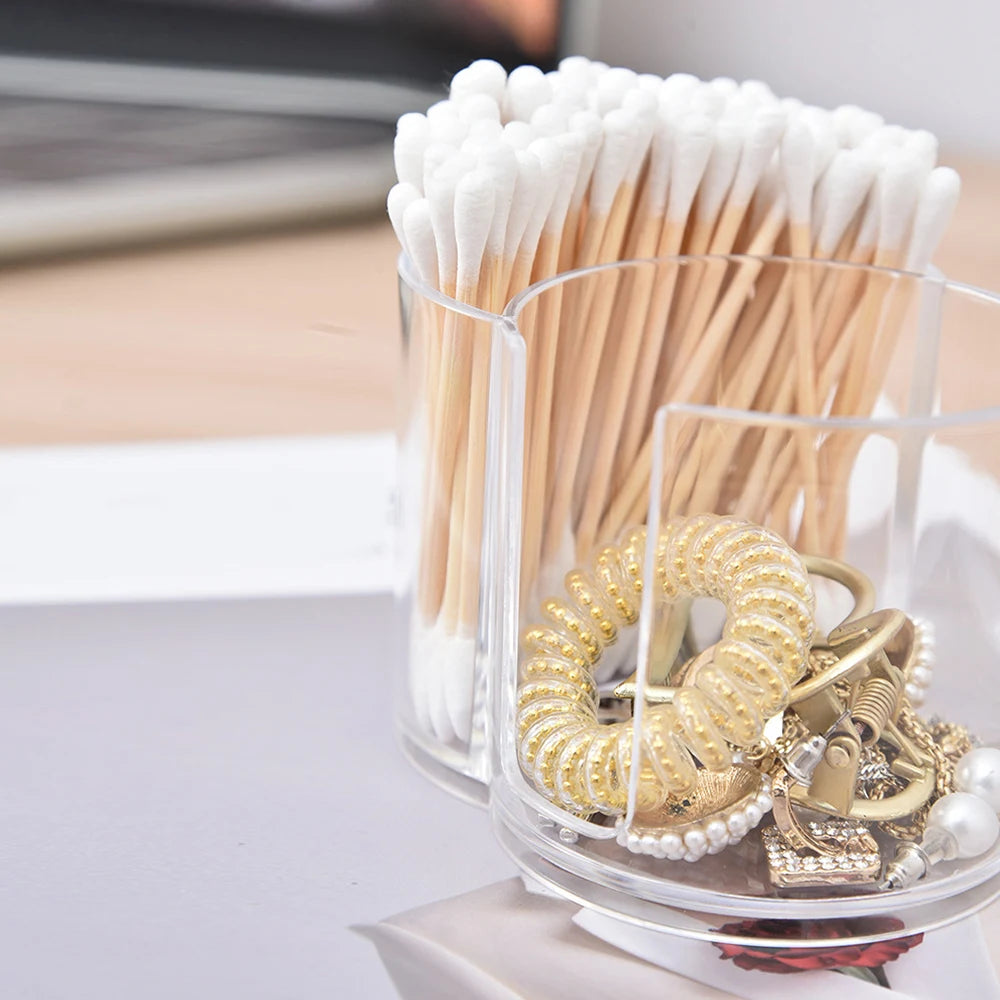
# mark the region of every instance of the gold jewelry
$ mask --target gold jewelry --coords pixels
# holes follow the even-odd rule
[[[803,674],[813,633],[814,600],[806,569],[797,554],[775,533],[737,518],[704,515],[670,521],[656,541],[654,573],[659,595],[668,600],[705,595],[723,600],[728,614],[722,639],[683,686],[673,688],[668,703],[648,706],[642,732],[643,765],[639,777],[638,812],[661,810],[671,796],[689,792],[699,783],[697,761],[709,771],[724,771],[734,764],[729,744],[747,747],[760,739],[766,719],[787,707],[790,689]],[[527,656],[518,693],[517,718],[520,763],[525,773],[545,797],[580,815],[601,812],[616,815],[625,811],[632,758],[633,729],[631,721],[602,725],[597,721],[597,691],[592,672],[605,647],[615,641],[620,629],[636,622],[642,586],[646,531],[638,528],[626,533],[619,547],[600,550],[591,568],[567,575],[568,600],[548,599],[541,607],[547,622],[527,629],[522,639]]]
[[[686,794],[669,797],[660,808],[637,815],[628,826],[623,816],[617,817],[616,826],[618,843],[634,853],[647,854],[660,859],[696,861],[708,854],[717,854],[727,846],[738,844],[772,807],[770,779],[757,768],[738,764],[722,772],[699,770],[695,788]]]

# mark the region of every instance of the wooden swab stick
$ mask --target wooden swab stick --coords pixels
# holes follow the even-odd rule
[[[573,381],[561,380],[555,397],[556,403],[569,417],[558,429],[557,450],[550,458],[550,468],[556,468],[544,556],[553,557],[569,522],[574,485],[589,409],[600,364],[619,275],[612,273],[596,276],[594,294],[584,296],[594,304],[586,310],[588,315]],[[592,213],[585,238],[598,243],[585,251],[596,259],[615,260],[620,251],[632,205],[635,178],[652,134],[652,115],[645,122],[640,114],[622,109],[609,112],[605,119],[605,141],[595,170],[591,193]]]
[[[631,396],[645,329],[648,303],[660,269],[649,266],[630,272],[626,297],[627,304],[620,325],[621,332],[615,357],[611,360],[614,366],[609,400],[601,415],[601,426],[593,465],[588,478],[588,488],[577,531],[581,551],[589,551],[593,543],[606,496],[622,425],[632,403]],[[631,232],[627,256],[640,259],[654,256],[662,227],[662,214],[666,204],[671,162],[671,134],[668,122],[660,118],[651,144],[650,165],[637,213],[639,217]]]
[[[669,194],[666,213],[656,251],[656,257],[673,256],[680,252],[690,210],[711,152],[714,133],[712,121],[702,114],[686,114],[673,121],[667,117],[670,138]],[[661,356],[667,324],[680,265],[661,268],[648,305],[637,368],[619,450],[620,464],[615,478],[617,483],[621,471],[632,467],[648,429],[658,360]]]
[[[545,510],[544,499],[547,490],[549,449],[553,423],[552,403],[556,376],[556,362],[560,336],[563,293],[561,286],[544,293],[537,307],[537,327],[533,333],[538,346],[532,386],[533,393],[531,421],[528,427],[522,562],[522,576],[527,598],[540,561]],[[559,144],[562,157],[551,207],[545,219],[543,236],[536,265],[539,278],[556,274],[576,175],[580,169],[586,146],[585,138],[581,134],[572,133]]]
[[[452,631],[460,622],[468,624],[462,613],[471,603],[466,588],[474,586],[478,595],[478,540],[481,523],[482,486],[479,478],[485,443],[485,419],[480,419],[483,403],[476,395],[484,396],[487,383],[489,350],[483,334],[470,319],[465,317],[455,344],[455,354],[467,357],[469,362],[455,373],[461,381],[456,385],[455,419],[447,425],[452,429],[464,427],[465,450],[461,510],[453,520],[449,538],[448,570],[442,612],[446,627]],[[484,171],[478,169],[464,175],[455,187],[454,222],[457,261],[456,288],[458,301],[478,306],[480,302],[480,280],[483,274],[483,258],[493,220],[495,200],[492,178]]]
[[[698,192],[693,219],[685,250],[689,255],[702,255],[708,252],[721,210],[736,176],[746,135],[746,126],[744,121],[724,118],[715,126],[713,147]],[[686,273],[691,280],[683,280],[678,293],[673,322],[676,330],[688,331],[695,300],[701,287],[702,268]]]
[[[715,226],[707,252],[714,255],[724,255],[732,252],[739,232],[764,169],[774,153],[785,125],[785,115],[772,106],[766,106],[756,111],[750,122],[742,149],[738,166],[726,203]],[[684,342],[678,351],[678,356],[684,357],[701,336],[716,301],[725,268],[704,268],[701,282],[697,283],[695,300],[680,328],[686,330]]]
[[[697,349],[685,366],[677,371],[667,389],[665,398],[669,400],[697,401],[703,398],[712,377],[712,364],[736,323],[749,291],[762,267],[762,262],[749,260],[739,264]],[[643,492],[648,481],[653,442],[651,436],[647,436],[624,484],[610,505],[602,523],[600,537],[611,537],[625,525],[627,519],[641,512]],[[787,219],[783,196],[775,202],[756,235],[750,254],[756,256],[768,254]]]
[[[792,256],[800,259],[792,264],[792,279],[797,412],[804,416],[815,416],[818,412],[816,397],[816,375],[812,310],[813,306],[811,266],[803,261],[812,255],[811,212],[813,185],[818,172],[816,140],[811,129],[803,121],[793,121],[786,130],[781,146],[781,160],[789,208],[789,231]],[[797,437],[800,444],[800,465],[802,472],[804,493],[803,538],[806,551],[815,551],[819,536],[818,513],[818,470],[812,442],[807,436]]]
[[[926,272],[934,250],[941,238],[954,211],[960,192],[960,178],[952,168],[940,167],[931,171],[923,183],[914,219],[905,265],[906,270],[917,274]],[[903,289],[896,289],[897,293],[890,302],[882,333],[870,358],[869,367],[860,395],[859,406],[866,414],[874,409],[890,368],[900,332],[915,291],[915,286],[908,282]],[[833,520],[833,544],[843,547],[846,540],[846,506],[841,506]],[[842,452],[837,474],[847,478],[860,446]]]

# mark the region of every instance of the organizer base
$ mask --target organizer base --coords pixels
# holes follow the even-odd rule
[[[487,808],[489,799],[489,787],[483,781],[455,769],[447,764],[431,753],[402,728],[397,728],[397,737],[399,745],[404,755],[416,770],[433,783],[458,799],[482,808]]]
[[[737,929],[721,929],[742,920],[779,920],[811,925],[809,936],[781,938],[782,948],[835,946],[866,943],[934,930],[975,914],[1000,897],[1000,873],[950,895],[940,893],[932,900],[913,902],[912,890],[893,894],[874,893],[866,896],[808,900],[768,896],[754,897],[714,893],[710,907],[677,898],[682,894],[666,879],[659,880],[661,898],[654,901],[636,893],[648,887],[651,880],[632,878],[626,864],[602,863],[597,854],[581,850],[580,845],[561,842],[558,827],[553,826],[550,837],[538,829],[528,833],[495,790],[491,804],[495,833],[503,849],[525,875],[561,897],[589,909],[646,928],[682,937],[723,943],[760,945],[760,938],[740,934]],[[865,917],[895,916],[904,925],[884,932],[865,929]],[[817,925],[837,921],[827,929]]]

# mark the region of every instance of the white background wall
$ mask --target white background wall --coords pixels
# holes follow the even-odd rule
[[[611,63],[657,73],[684,71],[703,77],[763,78],[781,96],[794,96],[826,107],[852,102],[882,113],[891,122],[934,130],[948,151],[1000,156],[1000,2],[993,0],[678,0],[600,0],[589,33],[596,56]],[[596,0],[566,0],[582,12]]]

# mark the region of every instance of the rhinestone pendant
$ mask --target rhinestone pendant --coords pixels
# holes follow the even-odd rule
[[[807,850],[795,850],[777,827],[772,825],[763,830],[762,837],[768,861],[769,876],[772,884],[777,888],[833,887],[877,882],[881,872],[881,859],[877,843],[866,826],[852,820],[832,818],[809,823],[807,827],[813,837],[829,845],[829,853],[820,854]]]

